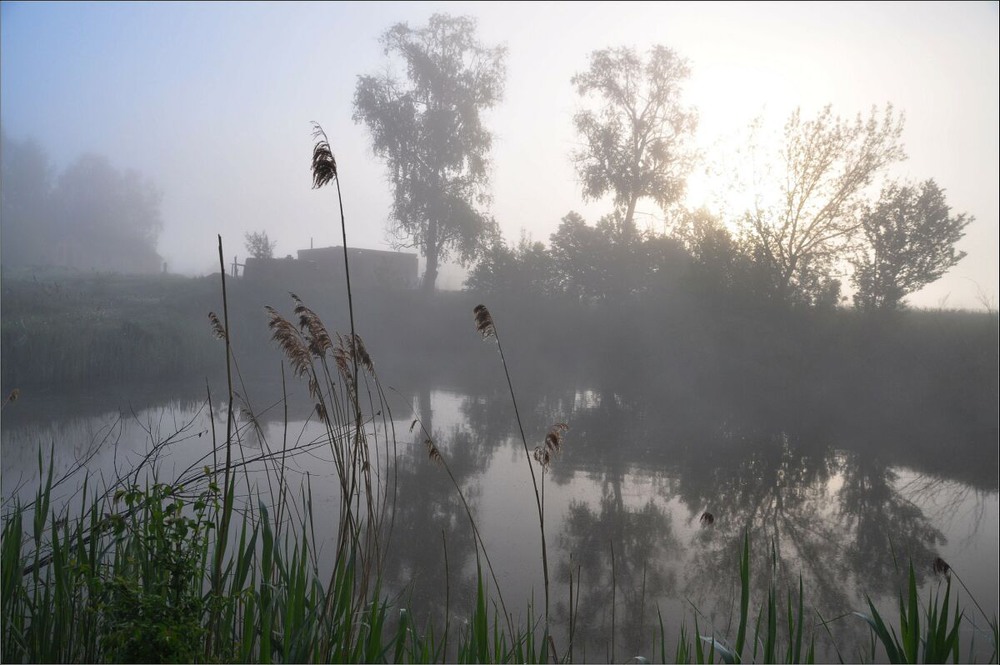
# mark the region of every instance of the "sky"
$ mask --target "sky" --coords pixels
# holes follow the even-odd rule
[[[383,164],[372,154],[367,129],[351,120],[356,77],[391,68],[377,38],[399,21],[420,28],[434,12],[474,16],[482,43],[508,47],[505,99],[484,117],[494,136],[491,211],[509,241],[525,233],[545,243],[568,211],[576,210],[592,223],[612,209],[610,198],[585,202],[569,155],[580,145],[571,120],[581,105],[569,79],[587,67],[590,52],[606,47],[667,45],[689,60],[691,71],[682,99],[700,113],[694,144],[706,158],[692,172],[686,204],[736,214],[742,202],[722,168],[745,143],[749,124],[758,117],[766,128],[779,128],[797,106],[810,118],[827,104],[845,118],[891,103],[907,117],[903,140],[910,159],[892,168],[892,177],[917,182],[932,178],[943,188],[953,211],[975,216],[958,247],[969,255],[945,277],[908,299],[914,306],[981,308],[985,301],[997,305],[1000,179],[998,3],[951,3],[490,3],[486,2],[332,3],[0,3],[0,122],[9,138],[39,140],[58,170],[88,151],[106,155],[117,169],[139,169],[163,190],[163,229],[158,248],[173,273],[205,274],[218,270],[216,235],[222,234],[227,256],[245,256],[244,232],[267,231],[280,257],[303,248],[341,244],[334,189],[311,190],[311,121],[320,122],[330,139],[339,166],[349,245],[389,249],[386,218],[392,200]],[[439,286],[460,287],[463,273],[456,268],[442,271]],[[642,220],[651,229],[663,228],[663,214],[646,206]]]

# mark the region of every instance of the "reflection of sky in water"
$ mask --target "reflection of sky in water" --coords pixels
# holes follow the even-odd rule
[[[691,602],[700,609],[699,626],[727,633],[727,609],[738,581],[735,559],[743,524],[751,524],[754,553],[764,560],[753,574],[767,575],[767,540],[774,538],[785,579],[805,578],[807,609],[812,601],[829,616],[864,608],[863,592],[874,592],[858,577],[879,573],[850,570],[854,562],[888,555],[866,551],[860,543],[862,529],[893,528],[877,519],[899,519],[944,539],[930,548],[956,569],[987,612],[997,610],[998,494],[903,468],[885,469],[848,453],[831,454],[826,460],[803,462],[784,434],[759,447],[735,437],[741,447],[721,452],[731,469],[715,468],[711,452],[705,452],[707,466],[697,466],[702,453],[685,458],[683,439],[639,443],[632,452],[663,446],[668,453],[653,460],[619,459],[610,467],[601,466],[605,434],[584,431],[571,417],[564,451],[545,478],[546,526],[555,621],[565,620],[570,554],[581,575],[582,619],[591,629],[587,660],[605,660],[610,608],[610,543],[617,540],[617,658],[650,649],[622,625],[641,620],[636,611],[645,592],[642,621],[651,632],[659,607],[670,639],[686,620],[691,631]],[[441,524],[449,525],[452,585],[475,572],[465,515],[455,505],[428,498],[430,483],[440,484],[445,473],[428,459],[419,427],[410,432],[411,408],[431,428],[445,459],[453,460],[502,586],[508,609],[523,618],[530,599],[540,613],[543,595],[539,534],[535,501],[520,439],[509,429],[485,444],[467,433],[476,426],[465,394],[439,390],[412,397],[410,405],[396,395],[391,399],[399,453],[413,473],[403,475],[399,501],[411,502],[417,523],[398,547],[434,549],[399,566],[412,578],[414,608],[442,605],[429,587],[432,566],[443,566]],[[161,480],[211,461],[212,428],[206,408],[174,405],[135,412],[22,424],[5,415],[2,436],[3,495],[32,499],[36,488],[38,446],[54,446],[57,476],[87,457],[90,481],[111,479],[150,450],[153,442],[175,435],[177,442],[159,460]],[[262,438],[245,417],[236,422],[242,446],[235,446],[234,459],[295,444],[321,441],[324,429],[316,420],[294,412],[286,428],[281,409],[271,409],[259,422]],[[310,475],[319,534],[330,532],[321,519],[336,514],[337,500],[330,449],[322,444],[287,459],[287,477],[293,487]],[[600,393],[588,389],[571,395],[574,414],[587,426],[583,414],[603,407]],[[860,622],[847,617],[832,628],[838,640],[865,636]],[[759,504],[711,505],[713,490]],[[215,437],[225,439],[225,411],[216,405]],[[823,586],[839,587],[841,595],[828,601],[814,597]],[[891,614],[896,600],[876,590],[877,604]],[[698,521],[703,510],[714,511],[717,523],[708,528]],[[59,496],[70,497],[82,473],[60,488]],[[266,476],[256,470],[249,480],[267,493]],[[964,602],[967,617],[980,619],[972,603]],[[529,449],[541,441],[544,431],[529,435]],[[459,446],[493,446],[487,451],[459,450]],[[925,589],[935,584],[933,575],[923,575]],[[488,421],[489,403],[476,412]],[[590,448],[573,451],[590,435]],[[639,553],[648,561],[624,560]],[[868,489],[852,496],[851,487]],[[864,503],[881,492],[870,508]],[[622,406],[616,394],[612,409]]]

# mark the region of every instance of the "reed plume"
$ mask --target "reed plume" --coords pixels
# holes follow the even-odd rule
[[[443,460],[442,456],[440,452],[434,443],[430,438],[426,438],[424,442],[426,447],[427,447],[429,459],[439,464],[443,464]]]
[[[315,142],[313,150],[312,163],[313,189],[318,189],[332,182],[336,184],[338,198],[343,245],[345,276],[348,300],[350,331],[352,339],[356,336],[355,322],[346,232],[346,224],[340,187],[338,167],[327,136],[319,123],[313,122],[313,131],[312,135]],[[360,420],[360,413],[359,406],[355,404],[356,420]],[[357,381],[356,365],[352,374]],[[354,394],[357,395],[357,386],[354,386]]]
[[[479,304],[474,309],[475,322],[477,330],[481,335],[484,341],[490,338],[496,336],[496,330],[493,319],[488,309],[485,305]]]
[[[316,142],[313,149],[312,163],[313,189],[319,189],[337,178],[338,173],[336,161],[326,135],[318,123],[313,122],[313,137]]]
[[[536,447],[533,452],[533,457],[540,465],[544,471],[548,470],[552,460],[561,452],[563,441],[563,434],[570,427],[565,423],[556,423],[551,427],[544,440],[544,445]]]
[[[292,294],[297,303],[294,312],[299,318],[299,328],[307,335],[308,349],[316,358],[322,358],[334,345],[327,329],[318,315],[299,300]]]
[[[310,350],[308,345],[293,324],[283,317],[273,308],[265,305],[269,318],[269,327],[272,331],[272,340],[277,342],[290,363],[296,376],[307,376],[311,374]]]
[[[222,340],[226,339],[226,331],[215,312],[210,311],[208,315],[215,338]]]

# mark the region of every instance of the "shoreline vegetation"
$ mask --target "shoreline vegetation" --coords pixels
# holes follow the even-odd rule
[[[487,396],[498,386],[496,376],[465,371],[483,352],[476,339],[465,334],[470,310],[482,301],[504,314],[504,333],[517,347],[514,370],[523,391],[539,393],[567,384],[590,385],[627,397],[652,399],[710,423],[724,413],[739,420],[782,425],[790,412],[808,413],[841,440],[863,439],[866,428],[893,434],[886,444],[904,451],[910,463],[930,471],[941,468],[980,487],[996,489],[995,463],[960,470],[955,456],[940,456],[941,439],[960,446],[997,438],[998,320],[996,311],[907,310],[879,320],[852,309],[817,310],[740,308],[708,299],[675,295],[661,302],[583,304],[564,299],[475,292],[362,291],[354,303],[368,346],[377,351],[382,368],[390,368],[393,385],[450,385]],[[103,389],[89,402],[112,401],[116,392],[133,404],[156,401],[158,389],[172,384],[189,401],[203,400],[205,380],[215,385],[225,380],[225,360],[205,323],[206,312],[218,308],[218,274],[203,278],[97,275],[73,279],[4,277],[0,311],[3,357],[0,366],[0,391],[21,390],[23,411],[47,401],[51,408],[72,409],[67,396],[99,384]],[[288,301],[287,288],[229,279],[227,286],[234,350],[248,383],[280,385],[279,367],[268,332],[264,306]],[[288,286],[336,329],[348,329],[346,293],[342,284]],[[924,414],[919,425],[907,414]]]

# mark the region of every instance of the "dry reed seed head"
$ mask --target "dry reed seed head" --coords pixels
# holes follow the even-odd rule
[[[299,316],[299,326],[302,331],[307,332],[308,346],[311,353],[318,358],[323,357],[333,346],[332,340],[326,328],[319,317],[309,308],[296,299],[297,304],[294,310],[295,314]]]
[[[935,574],[945,575],[949,575],[951,569],[948,563],[944,561],[941,557],[937,557],[933,564],[933,569]]]
[[[349,385],[351,384],[352,373],[349,361],[350,359],[350,353],[346,345],[346,340],[339,332],[337,335],[337,343],[333,350],[334,360],[340,374],[344,381]]]
[[[325,406],[322,402],[317,402],[315,406],[315,410],[317,415],[321,422],[328,423],[327,416],[327,410]]]
[[[354,358],[360,366],[364,368],[368,372],[373,375],[375,373],[372,359],[371,358],[362,339],[359,335],[354,334],[352,347]]]
[[[328,184],[337,177],[337,165],[326,135],[319,124],[314,122],[313,137],[316,142],[313,149],[312,164],[313,188],[318,189]]]
[[[489,311],[485,305],[479,304],[474,309],[474,317],[477,330],[481,335],[484,340],[488,339],[496,336],[496,331],[493,319]]]
[[[552,460],[552,451],[546,447],[539,446],[534,449],[533,454],[534,459],[540,464],[543,470],[547,470]]]
[[[218,339],[224,340],[226,337],[226,331],[215,312],[209,312],[208,316],[210,320],[214,336]]]
[[[563,433],[570,428],[566,423],[555,423],[550,429],[545,438],[545,447],[554,454],[560,452],[563,444]]]
[[[429,459],[433,461],[438,463],[442,463],[443,461],[442,457],[438,449],[431,439],[425,439],[424,443],[427,448],[428,452]]]
[[[270,317],[269,327],[272,331],[272,340],[277,342],[288,359],[296,376],[303,376],[309,374],[311,366],[309,350],[297,329],[288,321],[270,306],[264,306]]]
[[[308,383],[308,388],[310,396],[314,398],[319,399],[321,395],[320,386],[318,379],[314,376],[310,376]]]

